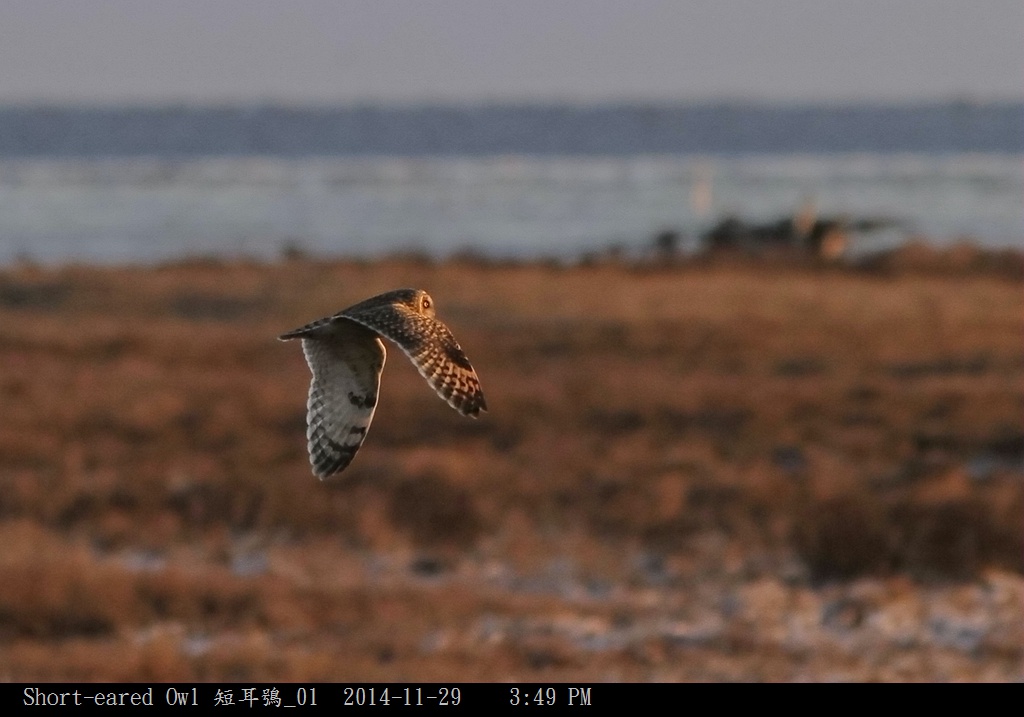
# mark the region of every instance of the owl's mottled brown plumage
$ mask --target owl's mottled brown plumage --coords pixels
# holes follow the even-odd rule
[[[400,289],[369,298],[332,316],[317,320],[280,336],[281,340],[301,339],[304,353],[312,374],[307,405],[307,434],[310,459],[315,474],[322,479],[341,471],[350,463],[365,437],[375,410],[386,352],[380,337],[387,338],[400,347],[439,396],[463,415],[476,417],[486,406],[479,380],[471,364],[447,327],[435,318],[433,300],[422,290]]]

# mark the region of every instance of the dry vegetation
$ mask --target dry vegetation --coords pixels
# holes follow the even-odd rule
[[[13,267],[0,274],[0,677],[15,680],[701,680],[880,679],[1021,680],[1024,661],[1024,311],[1020,283],[996,272],[913,272],[892,261],[883,272],[715,265],[671,267],[492,265],[465,260],[442,264],[398,259],[373,263],[294,261],[273,265],[195,261],[151,270]],[[277,333],[381,291],[403,286],[427,288],[479,371],[491,410],[479,422],[463,419],[436,398],[398,351],[390,352],[378,414],[363,450],[340,479],[321,484],[310,473],[304,446],[304,405],[308,374],[297,345],[275,342]]]

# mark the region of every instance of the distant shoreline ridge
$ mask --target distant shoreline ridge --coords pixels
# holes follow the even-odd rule
[[[551,104],[513,104],[292,106],[274,104],[129,106],[0,105],[0,158],[138,156],[186,157],[267,155],[272,156],[394,156],[579,155],[803,153],[1024,153],[1024,102],[978,102],[957,100],[907,104],[861,103],[777,104],[762,102]]]

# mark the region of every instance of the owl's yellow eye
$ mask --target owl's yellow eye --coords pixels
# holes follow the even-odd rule
[[[425,297],[422,300],[422,309],[426,309],[430,308],[431,304],[431,302],[429,298]]]

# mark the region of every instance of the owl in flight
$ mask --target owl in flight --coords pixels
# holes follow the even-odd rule
[[[320,319],[280,336],[279,340],[301,339],[304,355],[312,373],[307,404],[307,436],[310,459],[314,472],[321,480],[341,471],[351,462],[365,437],[377,404],[381,372],[387,356],[381,336],[394,342],[409,358],[436,393],[461,414],[476,417],[486,405],[477,374],[448,328],[436,319],[433,300],[424,290],[399,289],[369,298],[332,316]]]

